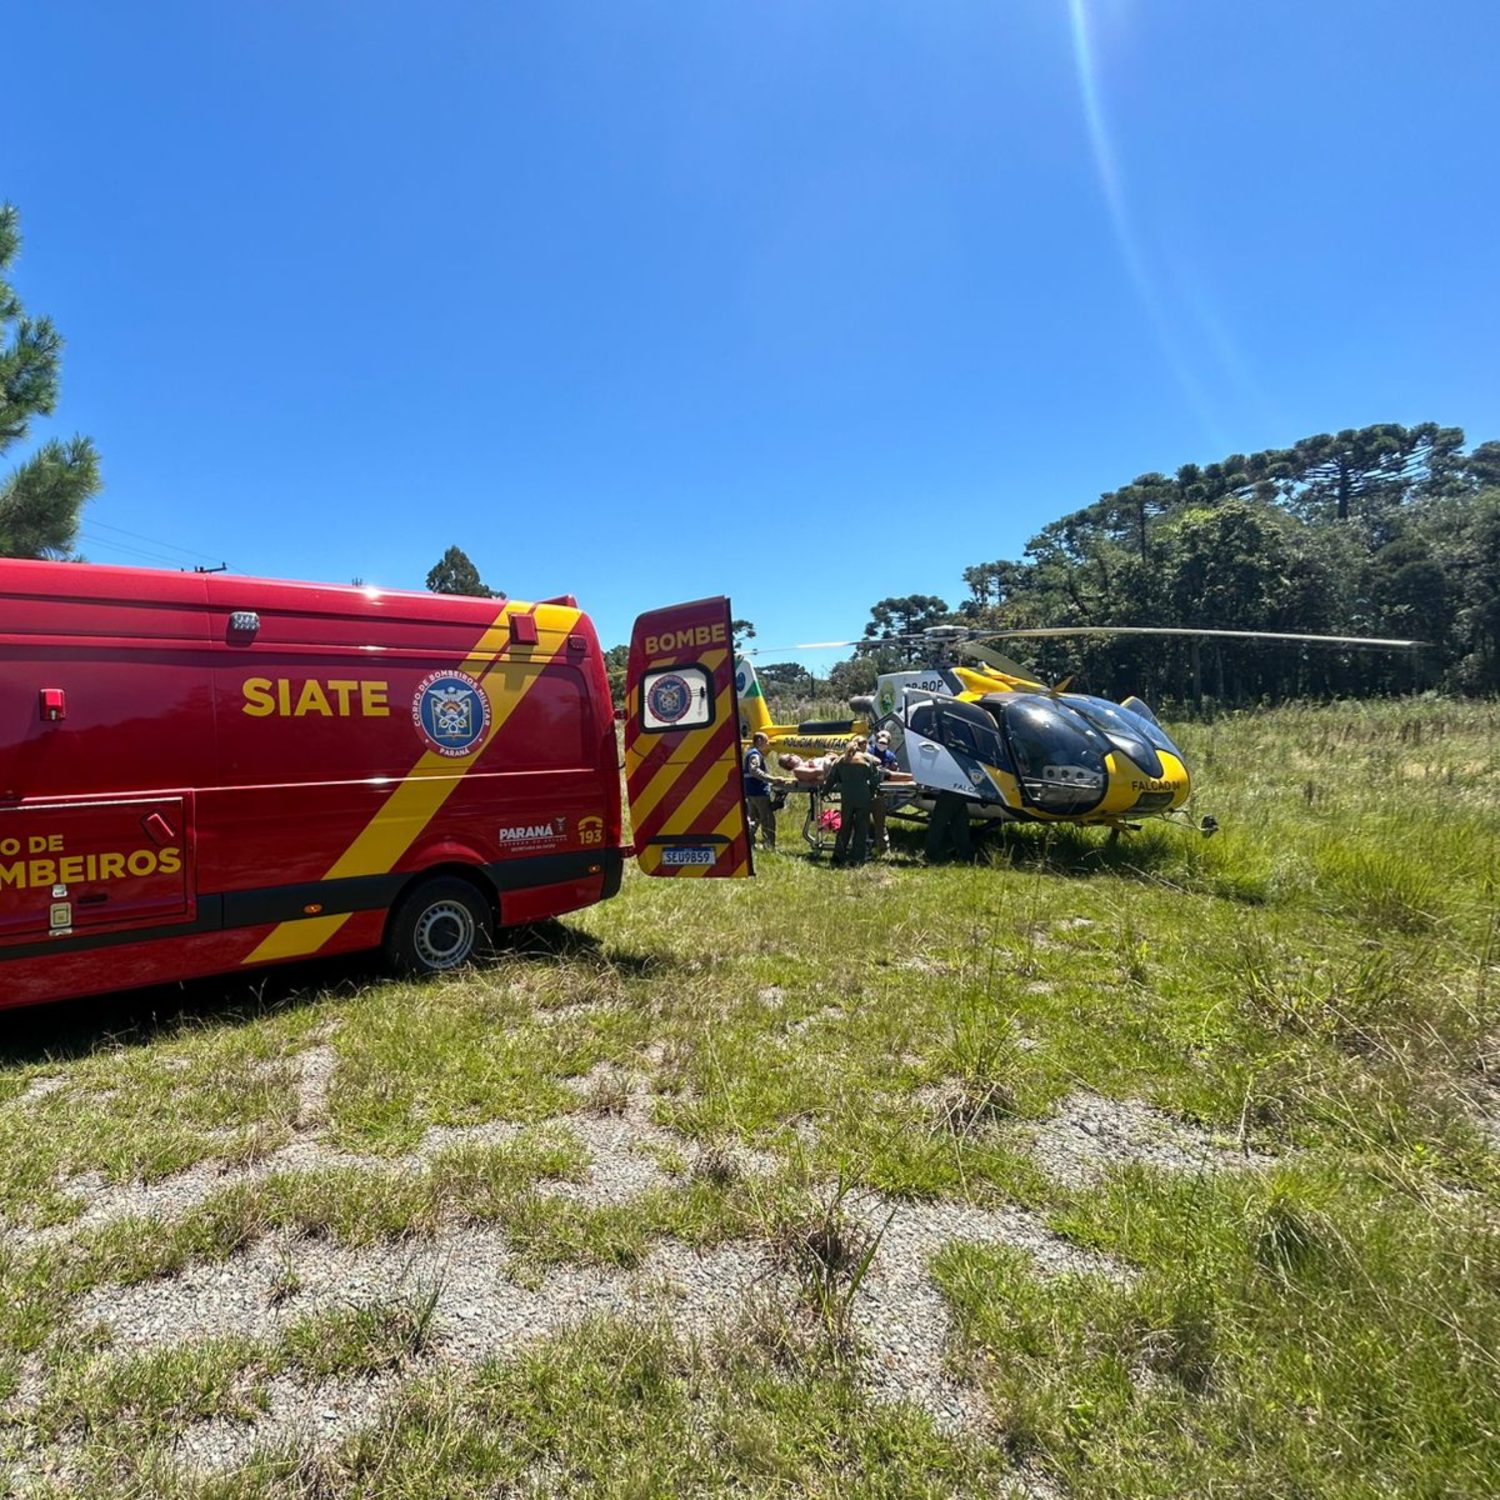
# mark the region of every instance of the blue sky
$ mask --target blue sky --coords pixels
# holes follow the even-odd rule
[[[235,571],[415,587],[450,542],[468,549],[490,583],[523,598],[574,591],[611,644],[645,607],[726,591],[766,645],[858,634],[875,599],[918,591],[960,599],[964,565],[1018,553],[1040,525],[1140,473],[1378,420],[1460,424],[1474,442],[1500,436],[1500,195],[1495,194],[1500,11],[1492,2],[1088,0],[488,3],[301,0],[296,4],[49,0],[9,11],[0,195],[20,207],[27,243],[14,278],[31,311],[51,314],[69,340],[56,431],[89,433],[100,447],[108,487],[88,512],[83,550],[96,561],[227,560]]]

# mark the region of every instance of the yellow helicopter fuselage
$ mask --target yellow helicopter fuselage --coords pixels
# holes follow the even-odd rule
[[[995,670],[953,665],[881,675],[870,713],[850,720],[775,724],[748,663],[743,663],[738,679],[744,734],[766,733],[772,753],[819,755],[843,749],[852,736],[867,736],[873,728],[889,729],[898,761],[913,776],[911,802],[918,810],[929,810],[940,793],[953,792],[969,800],[971,816],[979,819],[1078,823],[1116,827],[1141,818],[1167,815],[1183,807],[1191,792],[1191,777],[1183,756],[1146,708],[1132,699],[1123,704],[1053,689],[1037,681]]]

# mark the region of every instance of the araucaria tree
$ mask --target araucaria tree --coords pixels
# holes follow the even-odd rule
[[[1215,695],[1242,702],[1300,695],[1384,693],[1435,681],[1464,692],[1495,692],[1500,680],[1500,445],[1490,440],[1465,453],[1463,431],[1429,422],[1410,427],[1387,423],[1302,438],[1289,447],[1146,474],[1043,527],[1020,560],[975,564],[963,573],[970,592],[959,613],[981,627],[1113,625],[1168,626],[1396,637],[1428,642],[1418,659],[1376,652],[1340,653],[1275,643],[1206,642],[1200,649],[1180,640],[1070,638],[1021,648],[1045,677],[1073,674],[1092,687],[1178,701],[1206,684]],[[888,600],[877,606],[866,638],[884,636],[882,611],[910,601]]]
[[[97,453],[88,439],[76,436],[69,440],[48,440],[32,456],[0,480],[0,556],[27,558],[65,558],[73,552],[82,507],[100,488]],[[17,211],[9,204],[0,205],[0,455],[26,437],[32,417],[52,415],[57,399],[62,339],[48,318],[29,318],[9,282],[8,271],[20,245]]]

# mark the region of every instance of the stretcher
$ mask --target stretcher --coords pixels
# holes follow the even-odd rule
[[[807,805],[800,834],[815,858],[830,850],[837,834],[840,797],[837,791],[826,791],[821,784],[800,782],[791,783],[777,781],[773,787],[773,806],[779,810],[787,806],[793,797],[806,797]],[[885,803],[888,815],[910,802],[915,789],[910,782],[886,783],[879,794]],[[830,819],[825,816],[830,813],[836,815]]]

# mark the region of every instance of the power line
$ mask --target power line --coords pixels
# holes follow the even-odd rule
[[[78,534],[79,538],[94,547],[118,553],[165,568],[181,569],[184,565],[179,559],[96,535],[88,530],[80,530]]]
[[[205,561],[212,561],[212,556],[194,549],[189,549],[136,532],[90,517],[89,526],[132,538],[156,548],[161,548]]]

